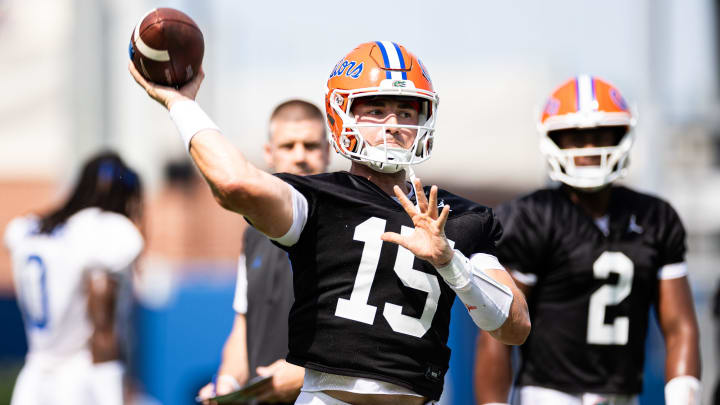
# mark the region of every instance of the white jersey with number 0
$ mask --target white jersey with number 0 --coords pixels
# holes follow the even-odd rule
[[[29,350],[26,364],[32,364],[43,369],[49,369],[87,349],[92,330],[87,311],[87,281],[93,271],[105,271],[115,275],[126,273],[143,248],[142,235],[129,219],[122,215],[101,210],[97,208],[87,208],[76,213],[50,234],[39,234],[39,219],[33,216],[19,217],[10,222],[5,233],[5,243],[11,253],[14,281],[18,302],[23,314]]]

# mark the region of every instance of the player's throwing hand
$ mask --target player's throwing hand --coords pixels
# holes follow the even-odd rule
[[[400,203],[413,221],[414,229],[411,234],[404,236],[394,232],[386,232],[380,237],[384,241],[395,243],[406,248],[419,258],[427,261],[437,268],[447,265],[452,260],[453,251],[445,235],[444,229],[450,210],[449,204],[444,206],[442,212],[438,213],[437,193],[439,189],[434,184],[430,189],[429,202],[424,193],[420,179],[414,179],[415,190],[419,191],[416,196],[418,204],[417,209],[397,185],[393,189]]]
[[[142,74],[137,70],[132,62],[129,62],[128,69],[135,80],[141,87],[143,87],[149,96],[169,110],[175,102],[183,100],[195,100],[195,99],[205,75],[201,66],[196,75],[187,83],[178,89],[173,87],[165,86],[150,82],[142,76]]]

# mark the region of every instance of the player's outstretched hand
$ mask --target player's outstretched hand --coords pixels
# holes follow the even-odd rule
[[[418,178],[414,180],[415,189],[420,192],[416,195],[419,211],[397,185],[393,189],[400,203],[413,221],[414,229],[410,235],[402,235],[392,232],[386,232],[380,237],[384,241],[395,243],[406,248],[419,258],[427,261],[437,268],[445,266],[452,260],[453,252],[445,235],[444,229],[450,210],[449,205],[445,205],[442,212],[438,213],[437,195],[438,189],[434,184],[430,189],[429,202],[423,191],[422,184]]]
[[[148,95],[169,110],[175,102],[183,100],[194,100],[199,90],[201,84],[204,78],[204,72],[202,66],[195,76],[187,83],[178,89],[171,87],[161,85],[151,82],[144,78],[140,72],[136,68],[132,62],[129,61],[128,68],[135,81],[144,88]]]

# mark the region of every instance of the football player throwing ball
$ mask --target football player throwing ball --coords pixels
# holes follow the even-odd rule
[[[418,58],[396,43],[380,41],[361,44],[333,67],[326,88],[326,113],[334,150],[352,161],[349,171],[306,176],[283,173],[272,175],[255,168],[225,137],[194,100],[203,77],[202,73],[178,90],[147,83],[131,63],[129,71],[150,96],[168,108],[194,162],[205,177],[219,204],[246,217],[251,224],[288,252],[292,264],[295,299],[289,318],[289,362],[307,368],[298,404],[425,404],[439,399],[450,355],[447,343],[451,307],[456,295],[464,302],[477,325],[505,344],[522,344],[531,325],[523,296],[496,258],[495,246],[502,229],[491,210],[435,187],[425,187],[411,174],[412,166],[431,157],[438,101],[427,71]]]

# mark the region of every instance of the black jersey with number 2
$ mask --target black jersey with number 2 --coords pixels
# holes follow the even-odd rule
[[[504,234],[498,246],[499,259],[508,268],[531,278],[519,278],[532,285],[528,300],[533,328],[521,350],[523,359],[518,381],[520,385],[542,386],[568,392],[583,392],[632,394],[641,392],[645,341],[650,306],[656,302],[659,282],[658,271],[666,265],[684,262],[685,246],[685,232],[677,214],[670,205],[660,199],[621,187],[612,187],[606,233],[578,206],[571,202],[562,189],[541,190],[498,207],[497,214],[504,227]]]
[[[446,345],[448,337],[450,314],[455,294],[428,262],[418,259],[409,251],[395,244],[381,241],[381,236],[386,230],[406,234],[412,231],[412,221],[401,205],[370,181],[346,172],[339,172],[305,177],[283,174],[277,175],[299,191],[308,200],[308,219],[298,242],[287,249],[292,263],[295,300],[289,319],[289,362],[326,373],[374,379],[397,384],[432,399],[438,399],[442,391],[444,377],[448,367],[450,350]],[[495,254],[495,244],[502,231],[491,210],[439,189],[438,206],[450,205],[451,211],[444,231],[456,249],[469,257],[474,253]]]

